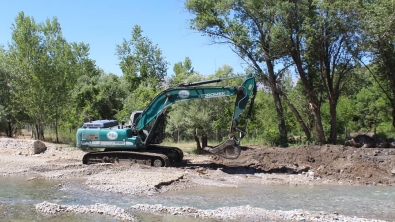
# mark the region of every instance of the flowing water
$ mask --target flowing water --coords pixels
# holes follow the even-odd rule
[[[161,204],[165,206],[187,206],[202,209],[214,209],[225,206],[229,207],[247,205],[272,210],[288,210],[299,209],[317,211],[335,212],[346,215],[395,221],[395,187],[354,186],[304,185],[295,186],[277,185],[242,184],[237,188],[228,188],[206,187],[194,188],[173,192],[168,192],[160,195],[145,197],[107,193],[99,193],[85,188],[81,180],[68,181],[70,184],[59,190],[60,181],[51,181],[40,179],[28,180],[27,177],[13,176],[9,177],[0,177],[0,215],[1,221],[46,221],[50,222],[65,221],[117,221],[110,217],[100,215],[62,214],[54,216],[45,216],[35,210],[34,205],[45,201],[53,203],[68,205],[91,205],[98,203],[113,205],[126,209],[135,204]],[[161,216],[145,213],[134,214],[143,221],[211,221],[209,220],[200,220],[176,216]]]

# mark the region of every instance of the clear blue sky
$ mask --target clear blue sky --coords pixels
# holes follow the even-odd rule
[[[0,0],[0,44],[6,47],[11,40],[11,27],[17,15],[21,11],[34,18],[36,23],[41,23],[56,16],[62,28],[63,35],[68,42],[82,42],[90,44],[90,58],[96,61],[96,65],[106,72],[123,75],[118,65],[119,61],[115,53],[116,45],[122,43],[124,39],[130,39],[132,28],[136,25],[140,25],[143,31],[143,35],[147,37],[162,50],[163,55],[170,64],[168,71],[169,76],[173,74],[173,65],[184,60],[186,56],[190,58],[195,71],[205,75],[213,74],[216,70],[226,64],[234,68],[235,72],[242,73],[245,67],[244,62],[235,55],[227,45],[211,45],[208,37],[189,29],[189,24],[188,20],[192,15],[185,10],[183,0],[78,0]]]

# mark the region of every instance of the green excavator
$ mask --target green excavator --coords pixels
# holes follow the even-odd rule
[[[78,147],[84,150],[91,148],[101,148],[102,151],[89,152],[85,154],[82,161],[84,164],[103,163],[115,163],[125,162],[138,163],[158,167],[174,166],[181,162],[183,158],[183,153],[180,148],[163,146],[159,145],[164,139],[164,132],[166,108],[175,103],[189,100],[217,98],[221,97],[236,96],[235,105],[229,135],[227,140],[215,147],[204,147],[203,149],[209,153],[229,159],[236,159],[241,153],[240,142],[246,134],[247,123],[251,115],[257,88],[255,78],[250,76],[237,76],[239,77],[223,78],[182,84],[176,87],[165,90],[158,94],[143,111],[135,111],[131,113],[129,124],[126,124],[124,120],[120,125],[117,120],[100,120],[85,122],[82,127],[78,129],[76,137]],[[241,86],[213,86],[208,84],[241,77],[246,78]],[[238,128],[243,112],[247,109],[246,121],[244,129]]]

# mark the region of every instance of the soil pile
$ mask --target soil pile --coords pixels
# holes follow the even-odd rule
[[[309,146],[284,148],[253,146],[244,148],[239,158],[235,160],[228,160],[217,157],[212,158],[212,162],[229,167],[240,167],[240,166],[258,169],[266,173],[274,173],[295,174],[308,173],[314,177],[323,178],[344,183],[367,185],[393,185],[395,182],[395,148],[359,148],[337,145],[325,145],[323,146]]]

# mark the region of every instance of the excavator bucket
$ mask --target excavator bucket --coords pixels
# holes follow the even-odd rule
[[[204,147],[203,149],[206,151],[211,153],[222,157],[228,159],[234,159],[238,158],[241,152],[241,149],[239,145],[234,138],[230,138],[221,144],[215,147]]]

